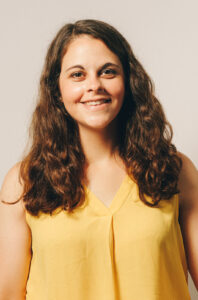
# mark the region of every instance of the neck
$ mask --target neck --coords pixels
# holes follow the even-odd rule
[[[84,128],[79,127],[79,131],[81,143],[86,159],[86,163],[89,167],[89,165],[104,163],[110,160],[112,160],[117,152],[117,139],[115,127],[112,123],[108,128],[101,129],[99,130],[87,128],[82,127]]]

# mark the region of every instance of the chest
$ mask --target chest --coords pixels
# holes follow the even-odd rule
[[[89,174],[87,185],[86,185],[89,190],[93,195],[107,207],[111,207],[110,206],[121,187],[125,179],[127,174],[124,170],[108,170],[107,168],[106,172],[96,172]]]
[[[75,260],[79,254],[81,258],[88,256],[89,249],[96,249],[100,254],[105,245],[108,246],[110,241],[114,240],[120,253],[122,253],[124,258],[127,250],[136,251],[138,246],[143,251],[147,251],[149,246],[152,251],[153,247],[161,249],[167,242],[172,244],[175,238],[176,223],[175,212],[176,209],[175,204],[176,198],[168,202],[163,201],[160,208],[153,208],[145,206],[142,202],[135,202],[136,194],[129,194],[128,198],[122,200],[123,204],[114,214],[110,213],[103,214],[102,206],[95,211],[98,206],[95,198],[90,195],[90,199],[91,205],[89,204],[84,208],[71,215],[63,211],[56,215],[52,216],[44,215],[39,218],[31,217],[29,222],[32,233],[32,244],[34,252],[41,253],[46,257],[46,254],[54,256],[60,251]],[[112,212],[110,207],[109,212]]]

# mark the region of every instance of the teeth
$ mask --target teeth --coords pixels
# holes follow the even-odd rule
[[[110,99],[104,99],[104,100],[90,101],[83,104],[92,105],[98,105],[102,103],[110,102]]]

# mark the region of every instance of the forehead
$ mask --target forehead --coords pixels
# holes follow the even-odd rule
[[[109,49],[105,43],[101,40],[92,37],[88,35],[82,35],[78,37],[77,37],[73,40],[70,43],[63,57],[62,62],[64,64],[69,64],[75,62],[82,63],[88,61],[86,62],[94,61],[97,63],[103,62],[108,60],[109,61],[114,62],[120,65],[121,65],[121,63],[117,55]]]

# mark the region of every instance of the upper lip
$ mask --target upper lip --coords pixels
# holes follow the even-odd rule
[[[98,98],[92,99],[81,101],[79,102],[83,103],[95,101],[104,100],[111,100],[111,98],[110,97],[106,98],[108,97],[104,97],[102,98]]]

